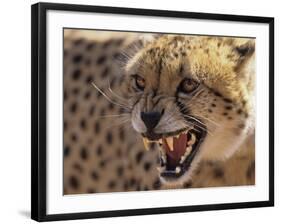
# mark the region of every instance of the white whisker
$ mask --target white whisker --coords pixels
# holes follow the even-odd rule
[[[187,114],[183,116],[191,119],[192,119],[196,121],[202,125],[205,126],[205,124],[199,120],[194,117],[190,115]]]
[[[209,121],[215,125],[219,127],[221,127],[221,125],[220,125],[216,122],[211,119],[201,115],[196,115],[195,113],[195,116],[206,120]]]
[[[108,80],[108,85],[109,85],[108,89],[113,95],[119,99],[127,102],[128,100],[122,97],[113,91],[111,87],[109,79]]]
[[[130,122],[130,119],[126,120],[121,122],[121,123],[110,126],[112,127],[110,128],[114,127],[118,126],[118,127],[127,123]]]
[[[91,84],[104,96],[107,100],[113,104],[114,104],[123,108],[130,109],[130,110],[133,109],[125,105],[121,104],[115,102],[102,91],[93,81]]]
[[[213,132],[204,127],[201,126],[195,123],[188,122],[190,123],[191,123],[191,124],[196,126],[204,131],[205,131],[212,136],[213,136]],[[199,131],[200,133],[200,130],[195,128],[194,126],[193,129]]]

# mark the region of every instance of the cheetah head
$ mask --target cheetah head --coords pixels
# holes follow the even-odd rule
[[[205,159],[212,160],[223,160],[231,156],[254,130],[254,99],[254,40],[241,38],[203,37],[191,36],[162,35],[150,41],[127,61],[126,68],[125,89],[131,108],[131,120],[133,128],[142,136],[145,148],[149,148],[149,144],[156,142],[159,147],[160,164],[158,168],[160,177],[163,182],[170,185],[181,184],[191,179],[194,172],[200,161]]]

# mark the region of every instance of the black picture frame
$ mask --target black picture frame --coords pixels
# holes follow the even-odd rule
[[[177,11],[169,11],[145,9],[109,7],[82,5],[45,3],[38,3],[31,6],[32,11],[31,23],[32,27],[31,34],[31,39],[32,43],[31,54],[32,63],[31,70],[32,75],[31,92],[32,97],[31,114],[32,139],[31,168],[32,179],[31,182],[31,218],[38,221],[48,221],[78,219],[138,215],[185,212],[229,209],[248,208],[274,206],[274,18],[268,17],[262,17],[201,13]],[[46,14],[48,10],[57,10],[81,12],[95,12],[116,14],[148,16],[199,19],[225,21],[264,23],[269,25],[269,116],[269,196],[269,200],[263,201],[236,203],[213,204],[190,206],[166,207],[143,209],[120,210],[108,211],[78,213],[60,214],[48,215],[46,212],[46,132],[47,125],[46,118],[46,37]]]

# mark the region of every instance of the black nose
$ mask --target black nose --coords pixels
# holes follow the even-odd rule
[[[157,112],[141,112],[141,118],[146,126],[148,130],[152,130],[158,123],[159,122],[161,117],[161,113]]]

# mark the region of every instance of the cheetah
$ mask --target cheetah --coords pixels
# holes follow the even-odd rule
[[[64,29],[64,194],[98,193],[168,189],[251,185],[255,184],[255,151],[254,134],[255,130],[254,93],[255,63],[255,39],[239,38],[161,34],[144,34],[124,32]]]

